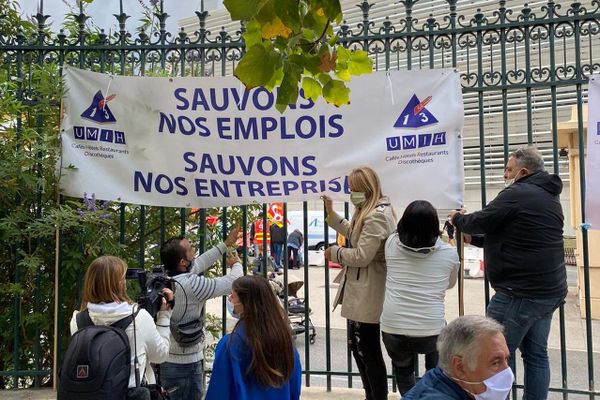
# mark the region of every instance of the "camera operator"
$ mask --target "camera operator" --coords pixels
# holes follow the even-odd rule
[[[203,308],[206,300],[230,294],[233,281],[244,275],[238,254],[234,252],[227,257],[227,265],[232,268],[229,273],[221,277],[207,278],[201,274],[219,260],[236,241],[239,229],[233,227],[224,242],[194,258],[195,250],[185,237],[175,237],[168,240],[161,246],[160,254],[162,262],[167,272],[175,281],[175,305],[170,323],[171,341],[167,362],[160,365],[160,376],[163,387],[169,391],[172,400],[201,400],[203,393],[203,351],[204,339],[202,331],[204,320]]]
[[[127,294],[125,280],[127,265],[123,260],[117,257],[105,255],[97,258],[91,263],[85,274],[81,307],[81,311],[74,311],[70,325],[71,335],[79,330],[77,315],[81,312],[87,312],[94,325],[110,325],[132,314],[132,312],[139,311],[135,317],[135,323],[130,323],[125,330],[131,347],[131,367],[128,387],[132,388],[136,386],[134,359],[136,355],[140,366],[140,378],[146,377],[148,384],[155,384],[155,378],[150,363],[160,363],[167,359],[169,347],[169,341],[168,322],[171,315],[171,311],[168,303],[173,297],[172,291],[166,288],[162,290],[163,296],[156,324],[150,314],[144,309],[137,308]]]

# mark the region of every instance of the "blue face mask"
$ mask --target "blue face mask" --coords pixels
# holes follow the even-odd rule
[[[227,297],[226,302],[226,306],[229,313],[234,319],[240,319],[240,318],[239,314],[236,313],[234,309],[234,305]]]

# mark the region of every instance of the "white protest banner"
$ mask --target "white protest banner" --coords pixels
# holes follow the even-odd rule
[[[274,107],[276,94],[262,88],[246,91],[235,77],[204,78],[186,77],[163,78],[111,76],[67,67],[64,72],[68,93],[63,101],[61,185],[64,194],[77,197],[94,194],[99,199],[158,206],[185,207],[208,207],[238,205],[253,203],[314,200],[324,193],[337,200],[348,200],[347,176],[352,169],[364,165],[372,167],[380,176],[384,191],[399,208],[416,199],[427,199],[439,208],[456,208],[462,204],[464,175],[462,145],[463,105],[458,73],[451,69],[420,71],[379,72],[355,78],[350,82],[351,104],[337,108],[320,100],[315,102],[299,97],[298,102],[281,115]]]
[[[590,224],[592,229],[600,229],[600,74],[594,74],[589,80],[587,144],[586,168],[585,172],[586,184],[585,204],[586,222]]]

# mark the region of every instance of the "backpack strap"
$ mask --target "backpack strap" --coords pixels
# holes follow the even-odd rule
[[[85,309],[84,311],[79,312],[76,316],[76,323],[79,330],[88,326],[92,326],[94,324],[89,315],[89,310]],[[135,312],[117,321],[110,325],[111,326],[124,330],[125,330],[137,315],[139,311],[139,307]]]
[[[140,308],[138,307],[134,312],[126,317],[123,318],[110,325],[113,327],[118,328],[124,330],[128,327],[131,322],[132,322],[139,312]]]
[[[79,330],[88,326],[90,326],[94,325],[94,324],[89,315],[89,311],[87,308],[83,311],[79,312],[76,316],[76,322],[78,329]]]

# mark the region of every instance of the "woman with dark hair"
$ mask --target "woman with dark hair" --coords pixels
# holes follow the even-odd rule
[[[282,400],[286,399],[295,400],[300,398],[302,370],[297,350],[293,346],[291,330],[285,312],[266,279],[260,276],[243,276],[234,281],[229,299],[233,306],[233,314],[240,319],[231,333],[223,337],[217,345],[210,382],[205,400],[234,400],[241,399]]]
[[[437,338],[442,328],[446,325],[444,303],[446,290],[451,288],[456,284],[459,262],[456,249],[441,240],[439,221],[436,209],[428,201],[418,200],[409,204],[397,226],[397,232],[388,237],[385,246],[385,256],[387,268],[386,287],[381,323],[383,342],[392,361],[393,373],[399,390],[402,396],[415,385],[414,362],[418,354],[425,354],[425,369],[435,368],[438,360],[436,345]]]
[[[350,191],[350,200],[355,207],[351,222],[339,215],[333,208],[332,199],[327,196],[322,196],[329,226],[348,239],[353,247],[331,246],[325,250],[325,258],[343,265],[343,269],[334,281],[340,283],[334,302],[334,307],[341,303],[341,315],[349,320],[348,341],[359,371],[365,394],[366,400],[388,400],[388,388],[387,373],[380,342],[380,318],[384,297],[386,273],[384,254],[384,244],[389,235],[394,231],[396,224],[396,215],[388,197],[383,195],[379,178],[372,168],[364,166],[352,170],[348,177],[348,184]]]

